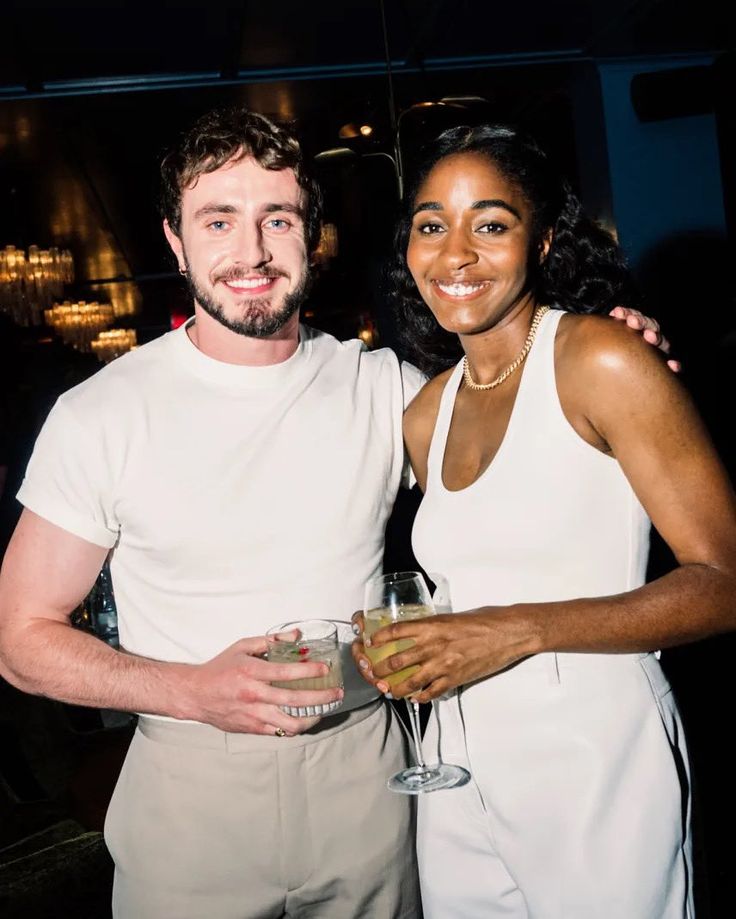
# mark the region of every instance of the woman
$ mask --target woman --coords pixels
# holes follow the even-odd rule
[[[690,641],[736,626],[736,504],[725,474],[687,394],[654,350],[616,324],[594,315],[631,300],[629,276],[614,241],[582,215],[579,203],[536,145],[507,127],[452,128],[434,143],[407,197],[407,210],[398,230],[396,280],[401,321],[427,372],[437,372],[405,413],[405,439],[424,497],[413,530],[414,549],[421,566],[448,579],[454,614],[393,625],[375,634],[373,644],[410,637],[414,646],[367,671],[384,691],[383,677],[410,664],[420,669],[391,692],[424,702],[444,696],[429,727],[428,749],[438,743],[443,759],[467,765],[474,779],[464,788],[421,798],[417,839],[426,919],[510,916],[540,919],[669,919],[692,915],[687,759],[675,702],[652,649]],[[654,582],[644,585],[650,519],[671,547],[680,567]]]

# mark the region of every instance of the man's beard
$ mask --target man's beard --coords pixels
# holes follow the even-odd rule
[[[299,285],[284,296],[281,306],[274,310],[270,309],[271,300],[265,297],[246,299],[238,306],[242,311],[241,318],[231,318],[226,315],[223,306],[214,297],[202,290],[192,272],[185,254],[187,272],[185,277],[190,293],[203,310],[228,329],[240,335],[257,338],[267,338],[277,333],[299,309],[308,294],[312,279],[310,271],[306,265]],[[282,277],[280,272],[266,270],[258,273],[264,277]],[[228,275],[228,280],[235,280],[238,275]]]

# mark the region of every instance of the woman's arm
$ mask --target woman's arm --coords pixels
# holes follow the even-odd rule
[[[392,690],[396,696],[418,692],[419,701],[426,701],[453,687],[496,672],[526,656],[542,652],[636,652],[688,642],[736,627],[736,500],[724,470],[687,393],[656,351],[618,326],[595,317],[571,317],[561,325],[557,353],[558,388],[565,413],[579,434],[616,458],[651,519],[675,555],[680,567],[666,576],[630,592],[609,597],[481,609],[388,627],[374,636],[375,642],[411,637],[416,646],[375,667],[376,678],[414,663],[422,667],[410,680]]]

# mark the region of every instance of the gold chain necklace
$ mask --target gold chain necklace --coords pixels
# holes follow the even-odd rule
[[[515,359],[500,375],[490,382],[485,384],[476,383],[472,378],[469,367],[467,356],[463,359],[463,378],[466,386],[470,389],[476,391],[487,391],[495,388],[505,381],[523,362],[531,349],[535,337],[542,318],[549,310],[550,306],[540,306],[535,311],[528,335],[520,352]]]

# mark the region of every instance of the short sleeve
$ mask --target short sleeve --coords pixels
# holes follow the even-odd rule
[[[112,495],[109,483],[110,472],[106,465],[101,442],[96,444],[94,435],[78,421],[62,397],[52,409],[38,437],[17,497],[27,509],[65,530],[91,543],[110,548],[116,543],[119,531],[112,512]]]
[[[418,369],[406,361],[401,361],[401,372],[404,404],[404,411],[427,381],[427,377]],[[409,489],[413,487],[416,481],[408,456],[405,450],[401,481],[402,487]]]

